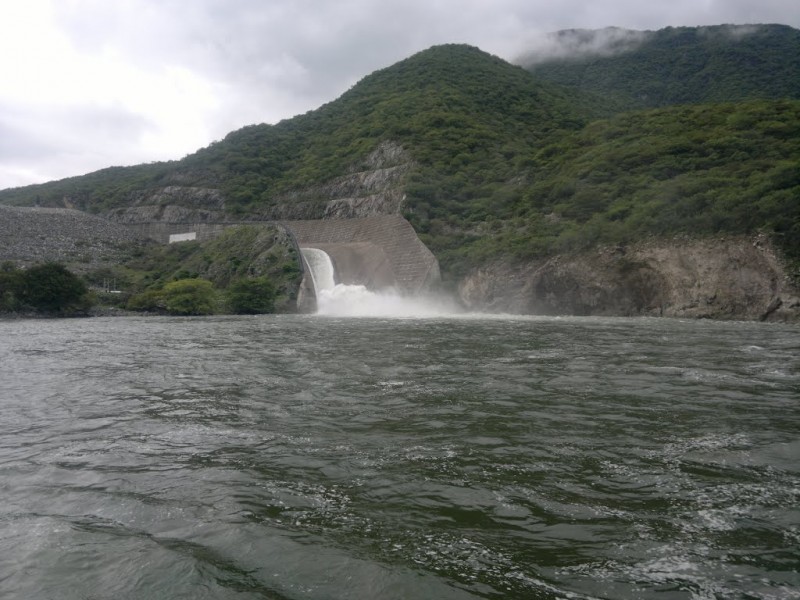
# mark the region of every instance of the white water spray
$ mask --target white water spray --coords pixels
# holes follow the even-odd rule
[[[328,254],[316,248],[302,248],[301,251],[311,275],[317,301],[317,314],[332,316],[412,318],[433,317],[446,317],[461,312],[451,299],[431,296],[404,296],[393,290],[389,289],[376,292],[368,290],[364,285],[335,284],[333,265]]]
[[[322,290],[331,289],[335,286],[334,271],[332,263],[328,254],[322,250],[315,248],[302,248],[301,253],[308,267],[311,276],[315,294],[318,298]]]

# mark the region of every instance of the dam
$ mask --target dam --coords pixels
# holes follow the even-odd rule
[[[165,244],[192,240],[202,242],[215,238],[228,228],[243,225],[278,224],[284,228],[302,256],[303,249],[316,249],[325,253],[330,259],[335,284],[360,285],[371,291],[390,290],[402,296],[413,296],[425,292],[440,281],[439,265],[436,258],[419,238],[410,223],[400,215],[380,215],[358,218],[291,221],[237,221],[171,222],[165,221],[122,223],[75,210],[1,207],[0,220],[6,226],[0,244],[0,260],[45,261],[88,263],[103,259],[116,263],[119,243],[152,240]],[[302,266],[305,274],[298,295],[298,311],[312,311],[315,307],[315,292],[305,260]]]
[[[312,248],[326,252],[333,266],[335,284],[362,285],[369,290],[392,290],[400,295],[411,296],[425,292],[441,280],[438,260],[419,238],[410,223],[400,215],[378,215],[360,218],[284,221],[276,222],[287,230],[300,250]],[[219,235],[227,228],[239,225],[259,225],[259,221],[223,222],[158,222],[126,223],[126,227],[135,229],[139,234],[163,243],[172,243],[188,240],[206,241]],[[315,293],[308,266],[304,261],[305,275],[298,296],[298,310],[313,311],[315,307]]]
[[[382,215],[352,219],[296,221],[283,222],[284,226],[292,233],[300,248],[316,248],[328,254],[333,265],[336,283],[364,285],[368,289],[379,289],[392,288],[402,294],[413,295],[425,291],[438,282],[440,277],[438,261],[418,237],[410,223],[399,215]]]

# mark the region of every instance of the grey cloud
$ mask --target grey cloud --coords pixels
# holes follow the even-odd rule
[[[148,72],[170,67],[184,68],[210,83],[218,95],[218,108],[207,116],[210,142],[241,126],[257,122],[274,122],[315,108],[335,98],[367,74],[435,44],[454,42],[473,44],[509,60],[530,52],[607,51],[636,42],[636,35],[623,30],[655,30],[666,26],[777,22],[800,27],[800,3],[796,0],[675,0],[644,2],[640,0],[493,0],[339,0],[279,0],[138,0],[134,3],[91,0],[68,2],[52,1],[57,19],[69,39],[85,54],[109,53]],[[5,112],[0,120],[0,162],[10,156],[51,157],[59,155],[89,157],[80,172],[112,164],[165,158],[140,156],[143,148],[136,141],[149,130],[147,118],[123,111],[88,106],[81,111],[57,110],[48,115],[22,114],[11,121]],[[567,29],[598,29],[615,26],[586,40],[578,34],[554,40],[546,33]],[[44,118],[47,128],[36,123]]]
[[[715,22],[719,24],[783,24],[795,27],[800,27],[800,3],[795,0],[711,0],[708,4],[708,13],[713,17],[724,16]]]
[[[136,11],[121,17],[116,4],[100,0],[84,0],[85,11],[78,12],[61,9],[61,18],[68,24],[76,42],[99,51],[107,44],[123,47],[129,58],[150,66],[167,63],[183,65],[233,90],[234,102],[253,102],[265,117],[282,113],[304,112],[334,98],[366,74],[432,45],[449,42],[467,42],[510,59],[549,44],[553,53],[567,48],[544,38],[546,33],[569,28],[593,29],[611,26],[628,29],[656,29],[669,25],[690,25],[751,22],[761,9],[800,21],[795,0],[761,0],[754,9],[752,0],[674,0],[644,3],[639,0],[596,1],[566,0],[557,3],[543,0],[458,0],[431,2],[427,0],[339,0],[303,0],[296,2],[253,0],[196,0],[190,4],[176,0],[141,0]],[[622,41],[609,32],[594,41],[607,49]],[[579,43],[579,49],[588,50],[591,46]]]
[[[106,166],[138,163],[154,159],[136,151],[136,140],[151,128],[151,124],[145,117],[120,109],[104,107],[98,108],[81,107],[56,110],[32,110],[17,106],[2,105],[0,109],[0,185],[4,187],[29,183],[30,175],[23,176],[17,173],[35,173],[38,181],[57,179],[70,175],[81,174]]]
[[[0,122],[0,162],[13,161],[35,160],[58,152],[59,148],[55,142],[41,135],[32,135],[26,128],[2,118]]]
[[[581,30],[572,29],[543,35],[537,38],[532,38],[529,43],[529,48],[515,61],[524,64],[533,64],[555,58],[594,56],[607,56],[622,53],[636,48],[646,37],[646,32],[614,28],[605,28],[598,30]]]
[[[150,120],[141,115],[122,108],[106,107],[95,108],[81,107],[66,111],[62,118],[66,122],[71,123],[71,129],[82,134],[92,140],[105,141],[136,140],[149,131],[154,130],[155,126]]]
[[[0,108],[0,158],[12,156],[45,156],[62,153],[63,143],[101,147],[109,143],[116,142],[134,141],[152,128],[152,123],[142,116],[120,108],[100,107],[78,107],[58,109],[27,109],[23,107],[5,105]]]

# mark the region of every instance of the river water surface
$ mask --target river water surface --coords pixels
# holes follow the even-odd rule
[[[783,325],[643,319],[517,318],[346,319],[320,316],[26,320],[0,322],[0,597],[7,599],[339,599],[586,598],[621,599],[800,598],[800,327]]]

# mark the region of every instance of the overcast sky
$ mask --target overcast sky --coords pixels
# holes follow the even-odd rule
[[[277,121],[311,110],[335,98],[366,75],[437,43],[470,43],[510,61],[537,45],[545,33],[570,28],[600,28],[610,26],[637,29],[720,24],[779,23],[800,27],[800,0],[414,0],[0,0],[0,189],[81,174],[105,167],[180,158],[246,124]]]

